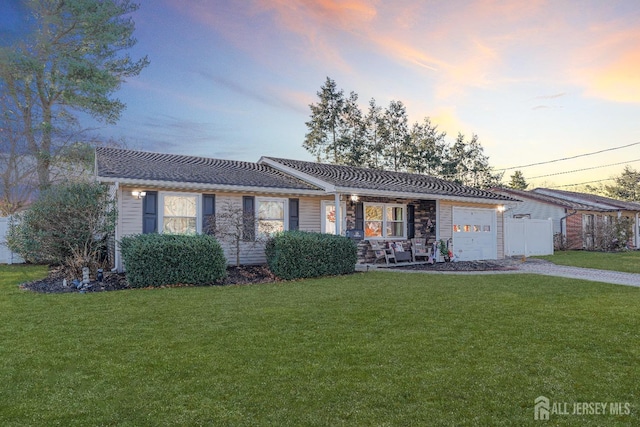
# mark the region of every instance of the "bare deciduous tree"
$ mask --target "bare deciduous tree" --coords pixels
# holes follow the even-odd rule
[[[256,230],[256,216],[252,213],[245,213],[241,204],[230,200],[225,200],[216,207],[216,212],[215,217],[206,224],[204,231],[215,236],[220,241],[226,243],[232,252],[235,259],[235,265],[239,267],[241,255],[254,249],[257,245],[265,243],[275,230],[269,229],[269,224],[263,224],[259,234]]]

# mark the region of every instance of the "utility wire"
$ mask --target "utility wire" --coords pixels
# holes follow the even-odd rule
[[[535,166],[541,165],[563,161],[583,157],[589,156],[602,153],[621,149],[637,145],[640,145],[640,142],[633,143],[617,147],[614,147],[589,153],[582,154],[574,156],[557,159],[541,162],[530,164],[518,166],[499,169],[496,169],[496,171],[504,171],[516,169],[520,169]]]
[[[588,184],[601,182],[615,180],[615,178],[607,178],[609,179],[604,179],[591,181],[579,183],[562,185],[548,187],[551,188],[555,188],[572,187],[574,186]]]
[[[572,173],[602,168],[624,164],[636,162],[640,161],[640,159],[636,159],[628,161],[609,164],[605,165],[596,166],[592,167],[573,170],[549,174],[538,176],[527,178],[530,179],[534,179],[547,177],[559,175]]]

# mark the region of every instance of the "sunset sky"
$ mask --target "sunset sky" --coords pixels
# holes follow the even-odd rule
[[[117,96],[129,106],[117,126],[100,129],[100,133],[123,139],[129,148],[254,161],[263,155],[312,160],[312,155],[302,148],[310,106],[328,75],[341,89],[358,93],[364,111],[370,98],[385,108],[392,99],[405,103],[411,124],[428,116],[453,141],[459,131],[466,135],[477,134],[493,167],[507,168],[625,146],[640,141],[640,0],[548,0],[391,1],[335,0],[142,0],[139,11],[134,14],[138,43],[131,53],[135,57],[147,54],[152,64],[138,77],[125,83]],[[534,186],[564,185],[604,179],[620,173],[626,164],[640,170],[640,144],[591,156],[522,169],[526,179]],[[22,9],[19,1],[2,0],[0,9],[2,32],[18,31]],[[540,178],[533,177],[630,161],[615,166]]]

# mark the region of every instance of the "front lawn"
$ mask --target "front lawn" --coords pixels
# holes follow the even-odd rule
[[[563,265],[616,271],[632,273],[640,273],[640,251],[630,251],[610,253],[587,251],[580,251],[575,250],[571,251],[558,251],[553,255],[535,257],[545,259],[559,265]]]
[[[503,275],[463,276],[378,272],[331,278],[246,286],[175,288],[79,294],[37,294],[19,290],[15,285],[26,277],[43,274],[43,269],[0,267],[0,425],[154,425],[350,425],[542,425],[533,418],[534,399],[543,394],[554,402],[615,402],[630,403],[630,415],[551,415],[552,425],[638,425],[640,421],[640,309],[640,288],[530,275]]]

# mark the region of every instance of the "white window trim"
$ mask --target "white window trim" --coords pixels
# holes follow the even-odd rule
[[[164,226],[164,200],[166,196],[177,196],[196,197],[196,233],[198,234],[202,233],[202,194],[198,193],[174,192],[159,192],[158,197],[158,232],[163,234]]]
[[[328,200],[321,200],[321,233],[327,233],[326,220],[326,206],[335,206],[335,202]],[[340,202],[340,211],[342,214],[342,220],[340,229],[344,235],[346,229],[347,221],[346,217],[347,215],[346,202]]]
[[[289,198],[264,197],[256,197],[255,200],[255,235],[258,236],[259,234],[259,224],[260,220],[259,215],[259,207],[261,202],[283,202],[284,208],[284,231],[289,230]]]
[[[366,208],[369,206],[382,206],[383,210],[383,214],[382,227],[383,236],[376,236],[364,237],[368,240],[378,240],[401,239],[407,239],[407,226],[408,222],[407,213],[407,204],[389,203],[368,203],[364,202],[363,205],[363,221],[366,225],[367,220],[366,215]],[[402,236],[386,236],[387,224],[386,212],[388,207],[401,207],[403,210],[403,217],[402,224],[403,222],[402,232],[403,232]]]

